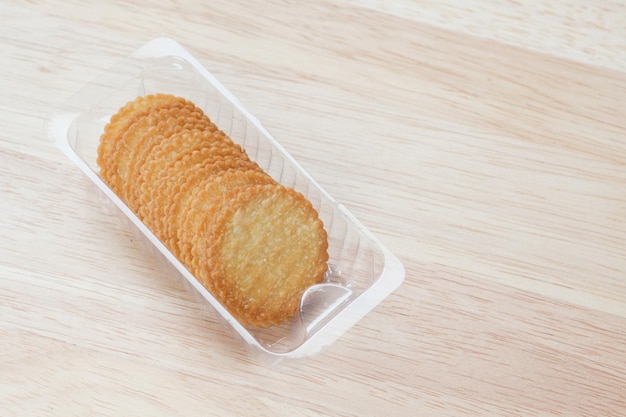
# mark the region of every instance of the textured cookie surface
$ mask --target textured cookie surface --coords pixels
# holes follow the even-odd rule
[[[204,114],[191,103],[187,103],[181,108],[172,108],[164,109],[143,120],[150,130],[144,132],[136,141],[135,145],[129,153],[127,175],[122,181],[123,196],[133,209],[137,208],[132,206],[139,197],[140,176],[146,163],[152,160],[152,151],[156,148],[161,149],[164,145],[174,141],[183,146],[182,137],[193,146],[213,137],[213,130],[214,126]]]
[[[300,298],[306,288],[323,280],[328,258],[326,233],[312,206],[301,194],[279,185],[257,185],[236,188],[226,193],[219,203],[205,213],[204,232],[197,241],[197,275],[225,306],[244,324],[263,327],[278,324],[292,317],[296,312]]]
[[[112,116],[110,121],[106,126],[101,136],[98,150],[97,161],[101,169],[101,175],[117,194],[121,193],[123,178],[128,162],[128,155],[134,148],[134,142],[142,137],[141,132],[135,135],[133,131],[141,130],[141,126],[132,127],[143,119],[150,117],[162,108],[179,108],[185,105],[186,100],[168,94],[156,94],[138,98],[128,103]],[[144,125],[144,129],[149,129],[150,125]]]
[[[164,222],[167,230],[166,234],[168,242],[168,246],[180,259],[179,252],[179,234],[187,232],[183,226],[182,223],[188,215],[191,206],[187,206],[189,201],[192,196],[203,184],[210,180],[215,176],[233,170],[239,172],[256,171],[262,173],[262,171],[257,164],[249,160],[238,158],[224,158],[217,161],[207,161],[190,165],[185,170],[185,175],[179,176],[174,180],[170,182],[171,191],[163,194],[171,195],[170,201],[166,211]],[[162,194],[155,193],[153,199],[159,199]],[[197,202],[197,196],[193,199]]]
[[[228,191],[237,187],[241,187],[264,184],[275,184],[274,180],[263,172],[255,170],[232,169],[226,171],[222,171],[206,178],[194,187],[180,213],[183,217],[178,219],[179,225],[175,243],[183,261],[188,264],[192,264],[194,256],[192,252],[193,244],[203,232],[200,227],[204,216],[213,205],[222,203],[221,199]]]
[[[239,147],[209,146],[202,144],[184,151],[164,165],[155,162],[147,172],[139,185],[140,189],[138,207],[137,211],[141,218],[150,226],[156,226],[168,220],[163,216],[169,208],[169,203],[176,195],[177,186],[188,179],[188,175],[199,168],[206,178],[229,166],[236,167],[258,167],[255,163],[249,160]]]

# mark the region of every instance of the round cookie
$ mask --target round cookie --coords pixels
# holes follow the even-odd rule
[[[194,246],[196,257],[193,271],[201,281],[216,297],[242,324],[263,327],[279,324],[291,318],[296,313],[302,293],[310,286],[322,281],[327,267],[328,255],[327,235],[315,209],[300,193],[279,184],[237,187],[228,192],[204,214],[199,235]]]

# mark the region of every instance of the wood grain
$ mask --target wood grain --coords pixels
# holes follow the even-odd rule
[[[75,1],[23,2],[0,0],[0,63],[0,225],[0,416],[162,415],[363,416],[626,416],[626,121],[626,5],[616,1],[488,1],[328,0],[311,3],[239,1],[220,2],[116,1],[104,3]],[[77,169],[50,143],[42,124],[55,107],[113,63],[153,37],[173,36],[214,73],[335,198],[341,201],[406,264],[406,280],[401,288],[319,356],[270,368],[255,361],[234,337],[168,274],[127,228],[100,208]]]

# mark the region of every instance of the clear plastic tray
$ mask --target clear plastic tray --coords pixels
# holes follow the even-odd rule
[[[149,42],[82,89],[56,110],[46,122],[47,131],[61,150],[76,164],[95,186],[103,205],[112,209],[137,230],[147,245],[171,268],[172,274],[179,278],[223,319],[252,351],[259,354],[260,358],[274,363],[284,358],[293,358],[311,355],[331,343],[370,311],[401,284],[404,278],[404,268],[400,261],[340,204],[324,191],[223,85],[174,40],[159,38]],[[324,283],[309,288],[302,297],[297,317],[285,325],[262,329],[244,327],[212,296],[108,187],[99,177],[96,156],[100,136],[111,115],[127,102],[139,96],[158,92],[169,93],[185,97],[203,109],[219,127],[246,150],[249,156],[276,180],[303,193],[317,209],[329,236],[329,269]]]

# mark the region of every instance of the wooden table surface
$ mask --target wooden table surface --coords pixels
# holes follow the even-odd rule
[[[0,0],[0,224],[0,415],[5,416],[561,416],[625,416],[626,407],[626,3],[615,0],[495,1],[325,0],[313,2],[255,1],[61,1],[31,2]],[[104,212],[89,193],[86,180],[45,134],[43,122],[56,107],[113,63],[159,35],[175,38],[221,80],[332,196],[344,203],[406,266],[406,282],[347,333],[318,356],[273,367],[260,363],[191,294],[180,289],[120,220]]]

